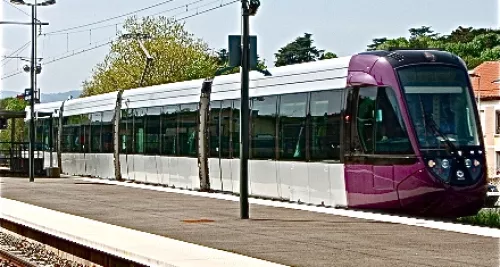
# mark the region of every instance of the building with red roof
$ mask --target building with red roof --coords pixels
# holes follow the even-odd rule
[[[500,61],[486,61],[469,72],[473,88],[480,113],[481,123],[485,144],[488,168],[488,175],[490,179],[500,178]]]

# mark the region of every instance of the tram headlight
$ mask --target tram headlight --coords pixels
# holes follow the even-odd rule
[[[429,160],[428,163],[428,167],[432,168],[435,167],[436,164],[434,160]]]
[[[477,167],[481,165],[480,162],[480,160],[479,162],[476,158],[474,161],[474,166]]]
[[[468,159],[465,159],[465,164],[466,168],[470,168],[472,165],[472,160]]]
[[[450,164],[448,159],[443,159],[441,162],[441,166],[446,169],[450,167]]]
[[[431,172],[444,182],[449,182],[451,173],[450,162],[448,159],[442,159],[437,158],[433,159],[429,159],[427,162],[427,166],[430,168]]]

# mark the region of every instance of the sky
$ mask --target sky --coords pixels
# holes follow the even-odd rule
[[[257,15],[250,19],[250,33],[258,36],[258,54],[266,60],[268,67],[274,64],[274,53],[291,41],[305,33],[311,33],[318,49],[323,49],[334,52],[339,56],[348,56],[365,50],[373,38],[409,36],[408,29],[424,25],[431,26],[437,33],[448,34],[459,26],[499,28],[499,0],[319,0],[260,0],[261,4]],[[42,64],[104,43],[116,37],[116,24],[124,21],[125,17],[82,28],[64,31],[58,34],[50,34],[54,31],[87,24],[121,15],[163,2],[165,0],[57,0],[56,5],[37,8],[38,19],[44,22],[49,22],[49,26],[42,26],[42,34],[38,39],[38,57],[42,57]],[[109,50],[109,45],[92,50],[47,64],[38,77],[38,86],[43,93],[55,93],[81,89],[83,81],[91,77],[93,68],[104,59]],[[227,48],[227,36],[241,33],[241,12],[239,2],[183,20],[186,29],[197,37],[203,39],[212,49]],[[1,45],[1,77],[0,90],[16,91],[20,92],[29,87],[29,73],[23,73],[6,78],[6,76],[20,71],[28,62],[17,59],[3,59],[31,40],[31,27],[23,25],[5,25],[0,25]],[[226,4],[235,0],[169,0],[169,2],[135,14],[140,17],[160,13],[165,16],[175,16],[179,19],[215,7]],[[1,21],[15,21],[30,22],[31,9],[26,6],[17,6],[19,10],[9,4],[9,0],[1,0]],[[14,56],[31,57],[31,45]],[[31,3],[36,0],[24,0]]]

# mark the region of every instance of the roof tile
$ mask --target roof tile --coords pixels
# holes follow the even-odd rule
[[[473,73],[481,77],[471,76],[471,81],[476,97],[480,97],[481,99],[496,98],[500,98],[500,83],[491,83],[500,78],[500,61],[485,61],[474,69]]]

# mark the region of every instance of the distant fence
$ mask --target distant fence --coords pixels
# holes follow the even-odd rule
[[[29,142],[0,142],[0,166],[7,168],[12,172],[19,173],[28,173],[29,163]],[[35,174],[42,174],[44,166],[44,151],[47,149],[43,143],[35,143],[35,153],[34,158],[35,170]]]

